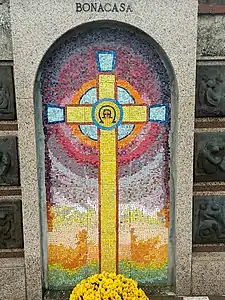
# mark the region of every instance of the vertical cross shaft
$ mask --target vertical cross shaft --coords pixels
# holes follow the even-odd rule
[[[118,224],[117,191],[118,187],[117,176],[117,129],[105,130],[99,129],[99,246],[100,272],[106,271],[109,272],[118,272]],[[115,99],[115,74],[100,74],[98,78],[98,99],[108,98]]]

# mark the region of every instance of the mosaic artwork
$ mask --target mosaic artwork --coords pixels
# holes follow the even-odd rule
[[[45,178],[48,232],[47,237],[48,260],[47,275],[49,289],[65,289],[73,286],[82,279],[100,271],[118,272],[133,278],[142,284],[163,284],[168,282],[168,249],[170,193],[169,188],[169,152],[168,141],[170,118],[170,88],[168,72],[150,39],[144,34],[116,24],[108,25],[92,23],[69,32],[53,45],[44,59],[39,72],[39,98],[42,103],[42,111],[45,154]]]

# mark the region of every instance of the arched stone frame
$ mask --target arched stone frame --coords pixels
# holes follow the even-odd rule
[[[38,2],[26,3],[26,11],[22,0],[11,0],[11,17],[13,44],[13,50],[14,68],[17,102],[18,126],[22,192],[23,207],[24,245],[26,277],[26,287],[27,299],[42,299],[42,271],[40,241],[39,201],[37,189],[36,152],[34,133],[35,129],[34,125],[33,88],[37,69],[44,54],[56,39],[72,28],[90,20],[108,20],[123,21],[141,29],[154,38],[166,52],[172,63],[176,75],[179,94],[177,110],[178,115],[176,127],[174,133],[174,176],[176,205],[175,209],[176,223],[176,235],[177,243],[175,255],[176,261],[176,294],[181,295],[189,295],[191,291],[192,228],[192,190],[193,148],[195,84],[195,72],[198,0],[193,0],[181,5],[178,10],[174,1],[158,2],[158,0],[146,1],[140,1],[132,4],[134,11],[130,14],[101,13],[94,15],[86,13],[74,14],[75,8],[74,1],[68,1],[66,6],[64,2],[47,1],[40,6]]]
[[[52,52],[56,46],[56,45],[63,44],[63,41],[70,39],[73,35],[73,33],[80,32],[88,32],[89,29],[106,27],[115,26],[119,28],[123,28],[136,33],[148,42],[159,56],[165,68],[169,80],[170,90],[169,102],[170,104],[169,114],[170,122],[169,144],[170,152],[168,160],[169,160],[170,178],[169,188],[170,192],[170,219],[168,253],[169,258],[168,273],[168,284],[172,286],[175,284],[175,207],[174,184],[174,149],[173,145],[174,145],[173,137],[176,129],[177,103],[177,98],[178,90],[175,75],[172,64],[162,47],[152,38],[144,32],[137,28],[128,24],[120,22],[106,21],[98,21],[82,24],[80,26],[76,27],[65,33],[55,41],[45,54],[38,68],[34,90],[35,124],[36,124],[37,156],[38,176],[39,188],[39,200],[41,204],[42,248],[43,265],[44,287],[48,289],[47,274],[47,223],[45,177],[45,145],[44,140],[45,136],[43,130],[42,98],[40,94],[40,78],[43,65],[46,59]]]

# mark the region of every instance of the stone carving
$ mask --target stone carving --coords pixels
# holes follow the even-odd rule
[[[17,145],[17,141],[16,137],[0,137],[0,185],[19,185],[19,169],[18,156]]]
[[[22,222],[22,216],[21,201],[19,200],[6,200],[2,201],[1,199],[0,204],[0,248],[3,249],[22,248],[23,246]]]
[[[206,196],[202,197],[194,197],[194,209],[193,232],[193,242],[202,244],[219,243],[224,243],[225,241],[225,196],[217,196],[215,197]]]
[[[199,3],[202,4],[225,4],[225,0],[199,0]]]
[[[14,120],[15,118],[15,100],[14,93],[13,78],[12,67],[8,66],[0,66],[0,120]]]
[[[199,0],[198,2],[201,4],[225,4],[225,0]]]
[[[197,133],[195,136],[195,181],[212,181],[225,180],[225,133]]]
[[[197,53],[198,57],[203,56],[225,56],[225,36],[224,32],[225,24],[225,16],[223,15],[205,15],[198,18],[198,32]]]
[[[217,116],[225,116],[225,75],[224,77],[225,71],[225,66],[197,66],[196,102],[196,117]]]

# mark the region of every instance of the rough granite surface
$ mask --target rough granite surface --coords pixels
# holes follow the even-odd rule
[[[213,57],[214,56],[225,56],[225,16],[223,15],[217,15],[213,16],[207,15],[201,15],[198,19],[198,34],[197,51],[197,55],[198,57],[207,56]]]
[[[195,295],[225,295],[225,284],[224,286],[225,278],[225,253],[218,253],[214,252],[210,253],[203,252],[193,253],[192,274],[192,293]]]
[[[10,15],[10,11],[9,0],[0,0],[0,60],[12,60],[12,49],[11,32]]]
[[[20,300],[24,300],[26,299],[25,290],[25,276],[24,259],[22,258],[15,258],[17,259],[10,258],[6,259],[2,258],[0,262],[0,299],[3,300],[15,299]]]

